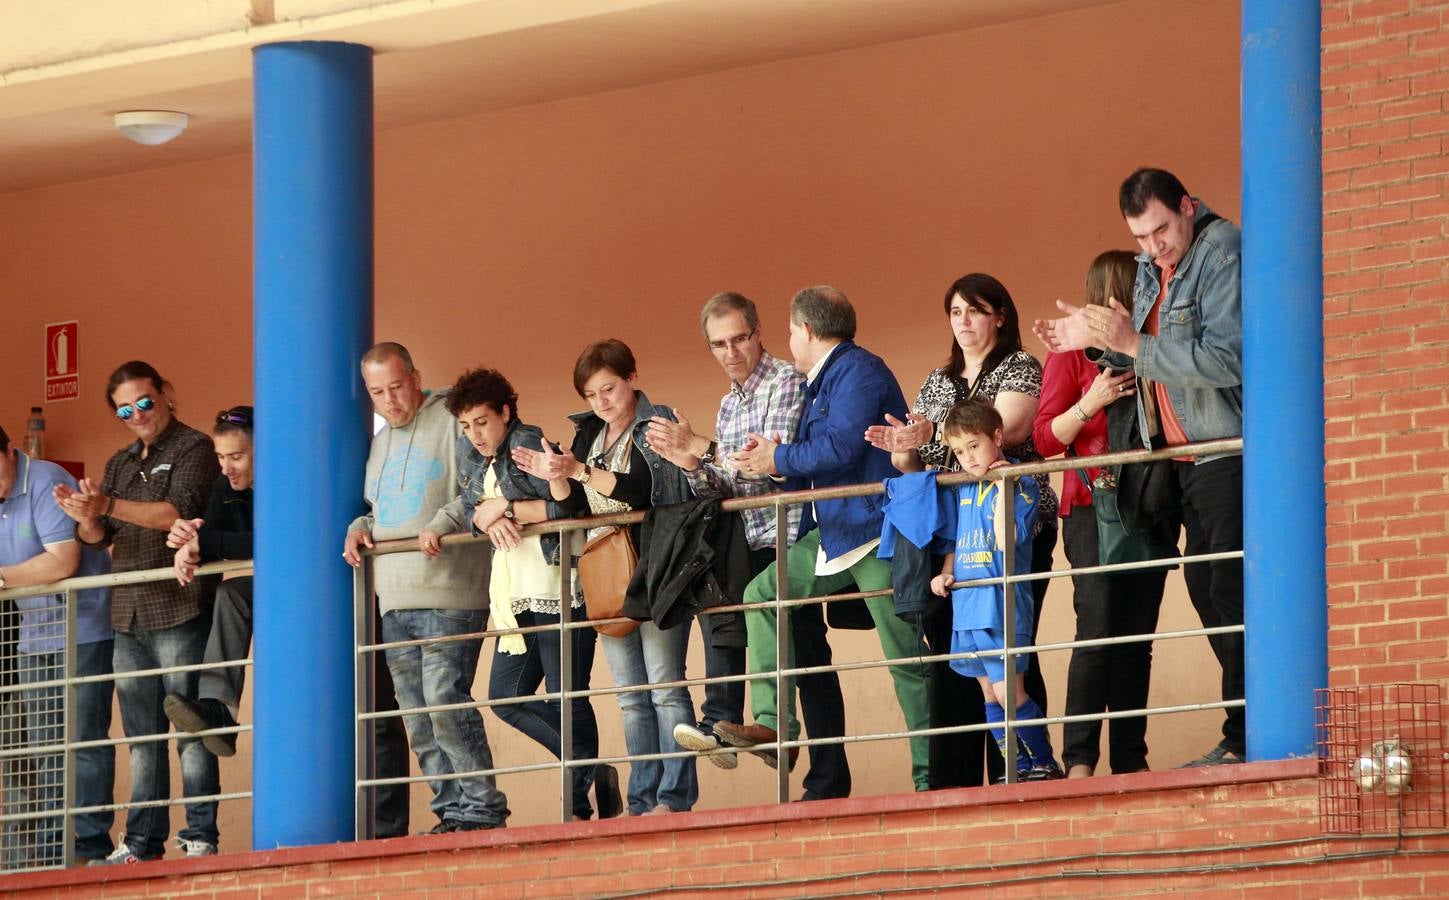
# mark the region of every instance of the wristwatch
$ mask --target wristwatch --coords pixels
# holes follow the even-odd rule
[[[503,517],[512,520],[516,518],[514,508],[514,500],[508,500],[503,513]]]
[[[584,485],[588,484],[592,477],[592,469],[586,462],[583,466],[583,470],[577,479],[579,483]]]

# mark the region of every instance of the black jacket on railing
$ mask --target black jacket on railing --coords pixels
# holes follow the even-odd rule
[[[743,522],[739,514],[722,511],[719,499],[709,498],[650,508],[641,526],[638,550],[639,560],[627,592],[622,614],[640,621],[653,621],[661,630],[677,626],[710,607],[741,604],[752,573]],[[706,640],[714,647],[745,647],[746,639],[742,613],[708,615],[704,624]]]

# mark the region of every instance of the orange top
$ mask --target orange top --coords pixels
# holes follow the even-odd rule
[[[1167,446],[1179,446],[1191,443],[1171,402],[1166,387],[1159,382],[1153,381],[1152,386],[1154,398],[1156,402],[1162,436]],[[1161,286],[1157,297],[1145,323],[1145,330],[1148,335],[1157,336],[1159,332],[1159,316],[1160,306],[1166,296],[1169,282],[1175,271],[1175,267],[1164,267],[1161,272]]]

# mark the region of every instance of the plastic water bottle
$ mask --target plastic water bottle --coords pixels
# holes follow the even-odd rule
[[[32,459],[44,459],[44,452],[43,433],[45,429],[45,423],[42,406],[32,406],[30,410],[30,416],[27,422],[27,430],[23,442],[23,452]]]

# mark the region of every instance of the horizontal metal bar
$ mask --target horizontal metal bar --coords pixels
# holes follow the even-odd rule
[[[0,696],[21,691],[63,687],[68,684],[79,684],[108,682],[194,671],[206,671],[230,668],[249,667],[253,665],[253,660],[249,659],[212,662],[162,668],[85,676],[76,676],[70,679],[59,679],[16,685],[0,686]]]
[[[0,822],[42,819],[58,817],[64,815],[74,816],[102,812],[110,812],[134,809],[251,799],[254,794],[250,791],[245,791],[180,798],[172,798],[150,801],[139,801],[72,808],[68,810],[54,810],[0,815]]]
[[[126,586],[173,579],[177,576],[173,567],[158,567],[158,568],[106,574],[74,577],[53,583],[0,590],[0,601],[25,597],[36,597],[63,593],[67,590],[80,590]],[[198,566],[196,576],[218,575],[253,570],[252,560],[237,561],[220,561]]]

